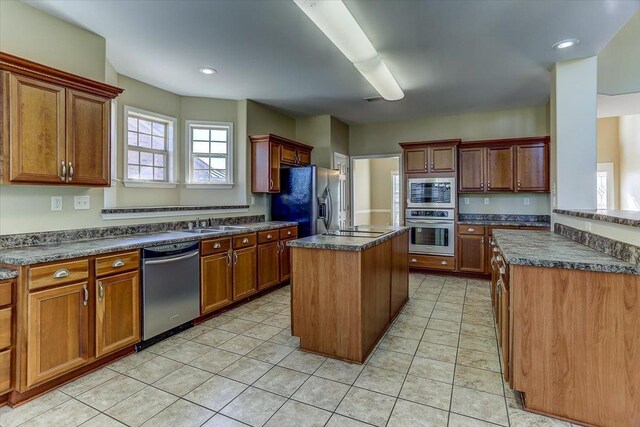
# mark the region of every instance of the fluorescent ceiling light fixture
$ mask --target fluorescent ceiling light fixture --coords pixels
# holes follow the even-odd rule
[[[204,67],[200,68],[200,70],[201,73],[207,75],[212,75],[217,73],[218,72],[214,69],[210,67]]]
[[[404,93],[380,56],[359,25],[341,0],[328,1],[304,0],[293,0],[296,4],[355,66],[384,99],[390,101],[398,100],[404,98]]]
[[[579,43],[579,39],[566,39],[568,40],[563,40],[556,43],[553,46],[554,49],[565,49],[573,46]]]

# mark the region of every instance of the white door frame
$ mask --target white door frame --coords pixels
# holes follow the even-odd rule
[[[349,175],[351,189],[350,187],[351,220],[351,224],[355,224],[355,209],[353,209],[355,201],[354,194],[354,181],[353,177],[354,165],[354,160],[365,159],[390,158],[398,157],[399,161],[399,177],[401,185],[400,186],[400,201],[404,200],[404,185],[402,184],[404,181],[403,152],[399,152],[397,153],[369,155],[350,156],[350,168]],[[404,213],[402,207],[400,210],[400,225],[404,225]]]

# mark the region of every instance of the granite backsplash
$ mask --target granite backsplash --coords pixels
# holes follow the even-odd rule
[[[563,224],[557,223],[554,226],[555,233],[570,239],[594,249],[634,265],[640,265],[640,247],[608,238],[604,236],[597,235],[586,231],[579,230]]]

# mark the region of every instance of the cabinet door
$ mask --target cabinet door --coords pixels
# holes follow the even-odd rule
[[[484,191],[484,148],[463,148],[459,150],[459,166],[460,170],[459,189],[462,192],[480,192]]]
[[[233,300],[232,252],[230,251],[201,258],[201,314],[205,314],[216,310],[230,304]]]
[[[458,235],[459,271],[484,273],[485,265],[484,259],[485,257],[485,238],[481,235]]]
[[[281,248],[279,260],[280,266],[280,283],[290,279],[291,271],[291,250],[286,243],[294,239],[281,240]]]
[[[110,185],[109,151],[109,145],[110,125],[109,121],[110,109],[110,99],[89,94],[69,89],[67,92],[66,151],[68,182],[73,184],[92,185]]]
[[[234,302],[245,297],[249,296],[257,291],[256,275],[257,267],[256,246],[234,251],[233,256],[233,292]]]
[[[456,147],[431,147],[428,149],[429,155],[429,171],[433,173],[451,172],[455,172],[456,166]]]
[[[393,319],[408,298],[408,244],[408,233],[405,233],[392,239],[391,252],[392,259],[391,284],[391,292],[390,315]]]
[[[25,77],[9,74],[9,149],[10,161],[6,171],[11,182],[43,183],[60,184],[66,180],[61,167],[65,161],[65,88]]]
[[[539,144],[535,145],[516,146],[516,183],[517,191],[549,191],[549,169],[547,148],[546,144]]]
[[[408,149],[404,151],[405,173],[422,173],[427,172],[427,151],[424,147],[420,149]]]
[[[27,370],[26,387],[31,386],[53,378],[85,364],[89,359],[89,348],[88,284],[84,282],[30,293],[28,297],[27,323],[28,327],[27,340]]]
[[[283,163],[294,165],[297,163],[297,152],[295,148],[291,146],[285,145],[283,145],[282,148],[280,160]]]
[[[281,158],[282,146],[278,144],[270,144],[269,149],[270,154],[269,155],[270,158],[269,163],[269,192],[280,192],[280,164]]]
[[[501,354],[503,377],[506,382],[510,381],[510,358],[509,315],[509,293],[507,285],[504,280],[501,280],[500,285],[501,285],[500,298],[500,328],[498,332],[501,338]]]
[[[514,191],[514,162],[513,147],[504,147],[496,148],[488,147],[486,150],[486,168],[485,172],[486,182],[486,191]]]
[[[302,166],[305,166],[311,164],[311,152],[306,150],[298,150],[298,164]]]
[[[272,286],[277,285],[280,281],[279,262],[280,242],[274,242],[262,244],[257,246],[258,268],[258,289],[260,290]]]
[[[96,320],[95,324],[96,356],[97,358],[136,343],[140,340],[140,287],[138,271],[130,272],[106,277],[96,281]]]

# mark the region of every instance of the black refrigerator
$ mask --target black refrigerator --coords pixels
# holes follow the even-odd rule
[[[313,166],[285,168],[281,169],[280,184],[280,193],[271,195],[271,219],[275,221],[295,221],[299,223],[298,232],[299,238],[337,230],[339,226],[339,208],[340,184],[338,171]]]

